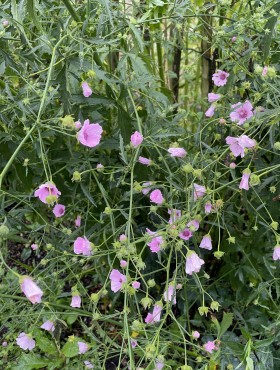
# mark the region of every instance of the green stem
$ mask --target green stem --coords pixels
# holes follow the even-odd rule
[[[79,16],[73,7],[72,2],[71,4],[70,0],[62,0],[67,9],[73,18],[76,22],[81,22],[81,20]]]

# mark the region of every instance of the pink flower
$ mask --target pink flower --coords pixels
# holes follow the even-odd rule
[[[83,93],[84,97],[88,97],[92,95],[92,91],[87,82],[83,82],[82,85]]]
[[[23,332],[21,333],[20,333],[16,340],[17,345],[22,349],[25,350],[32,350],[35,346],[36,345],[35,341],[30,334],[26,334]]]
[[[232,122],[237,122],[237,125],[243,125],[245,121],[252,117],[253,117],[254,113],[253,112],[253,108],[252,104],[248,101],[247,101],[243,104],[239,103],[232,105],[232,108],[237,108],[232,112],[230,114],[230,118]]]
[[[266,77],[264,76],[266,76],[268,71],[268,67],[266,66],[265,65],[262,71],[262,76]]]
[[[110,277],[111,283],[111,290],[114,292],[118,292],[122,287],[124,282],[125,284],[126,280],[126,276],[120,273],[118,270],[114,269],[113,269],[111,273],[109,279]]]
[[[9,342],[5,341],[3,343],[2,341],[2,346],[5,347],[7,347],[8,343]]]
[[[176,303],[176,291],[173,285],[169,285],[168,289],[164,293],[164,299],[167,303],[167,301],[172,302],[172,305],[175,305]]]
[[[234,35],[231,39],[232,42],[234,43],[237,39],[236,35],[235,37]]]
[[[169,148],[168,151],[172,157],[177,157],[181,158],[185,157],[187,153],[186,152],[184,148]]]
[[[187,223],[187,227],[190,228],[191,231],[197,231],[199,228],[200,224],[198,220],[193,220]]]
[[[82,126],[81,122],[79,120],[74,123],[76,129],[79,130]]]
[[[139,289],[140,287],[140,282],[136,281],[132,282],[132,287],[135,289]]]
[[[120,243],[121,242],[125,242],[127,240],[127,236],[125,234],[121,234],[119,238]]]
[[[97,123],[95,124],[91,124],[89,119],[88,119],[86,120],[85,120],[83,125],[80,131],[78,132],[77,137],[78,141],[83,145],[91,148],[96,146],[100,143],[101,137],[101,135],[103,131],[102,127]]]
[[[177,220],[181,218],[181,210],[173,209],[168,209],[168,214],[170,214],[171,215],[169,220],[169,224],[174,224]]]
[[[3,27],[5,27],[5,28],[9,26],[9,21],[5,19],[1,21],[3,22],[2,23]]]
[[[204,236],[203,237],[199,246],[201,248],[209,250],[212,250],[212,243],[211,236],[208,234]]]
[[[84,366],[85,364],[86,369],[93,369],[94,367],[91,362],[86,360],[85,362],[84,360]]]
[[[274,261],[279,260],[280,260],[280,245],[278,245],[274,247],[273,255],[273,259]]]
[[[89,347],[86,343],[82,342],[78,342],[79,354],[83,354],[87,352],[89,349]]]
[[[215,107],[216,109],[215,105],[212,104],[205,113],[205,116],[209,118],[210,118],[214,115],[215,111]]]
[[[249,169],[245,169],[243,172],[242,178],[239,186],[239,189],[249,190],[249,180],[251,172]]]
[[[75,221],[75,225],[76,227],[80,227],[81,225],[81,217],[82,216],[78,215]]]
[[[192,331],[192,336],[194,339],[198,339],[200,337],[200,333],[197,331]]]
[[[203,197],[204,196],[206,192],[206,188],[203,186],[199,185],[195,183],[194,184],[194,201],[195,201],[199,198]]]
[[[247,148],[252,148],[256,145],[255,141],[251,139],[246,135],[242,135],[239,137],[232,137],[228,136],[226,139],[226,142],[229,146],[230,144],[230,149],[234,156],[236,157],[240,155],[242,159],[245,155],[244,149]]]
[[[145,323],[149,323],[151,324],[157,322],[159,322],[161,317],[162,306],[156,304],[154,307],[153,311],[152,313],[148,313],[145,319]]]
[[[193,236],[192,232],[187,228],[185,228],[179,235],[180,238],[187,241],[188,240]]]
[[[26,276],[20,278],[20,286],[21,290],[25,295],[31,302],[33,304],[37,303],[41,303],[41,298],[43,294],[42,290],[36,285],[30,277]]]
[[[63,216],[65,213],[65,206],[61,204],[56,204],[53,209],[53,212],[55,216],[56,217],[58,218]]]
[[[50,182],[48,182],[39,186],[39,188],[35,191],[34,196],[39,198],[40,200],[41,201],[46,204],[51,203],[52,203],[56,200],[61,193],[57,188],[54,183]],[[53,197],[53,199],[49,199],[52,197]]]
[[[205,205],[205,213],[207,214],[211,213],[212,207],[212,206],[211,202],[207,202]]]
[[[120,261],[120,266],[121,268],[125,268],[127,265],[127,261],[123,260]]]
[[[131,346],[133,349],[137,346],[137,340],[133,339],[130,340]]]
[[[231,170],[232,169],[235,169],[237,165],[235,164],[237,163],[231,162],[229,166]]]
[[[74,253],[77,254],[81,254],[85,256],[90,256],[92,253],[91,244],[89,240],[85,237],[79,237],[75,240],[74,245]]]
[[[164,362],[160,361],[161,360],[156,360],[156,366],[155,370],[162,370],[164,366]]]
[[[50,332],[54,332],[55,328],[54,326],[54,322],[49,320],[46,321],[39,327],[45,330]]]
[[[161,205],[164,201],[164,199],[160,190],[158,189],[156,189],[152,191],[150,195],[150,201],[159,205]]]
[[[211,103],[217,101],[221,98],[221,95],[219,94],[212,93],[208,93],[208,102]]]
[[[149,186],[152,185],[152,182],[144,182],[142,185],[142,192],[145,196],[146,195],[150,192],[152,188]]]
[[[218,70],[217,72],[213,74],[212,79],[215,85],[218,86],[224,86],[227,82],[227,78],[229,77],[229,73],[226,72],[221,70]]]
[[[36,250],[38,249],[38,245],[36,244],[32,244],[31,247],[31,249],[35,251]]]
[[[151,165],[151,161],[152,163],[151,159],[146,158],[141,156],[139,156],[138,161],[140,163],[144,165],[148,165],[147,166]]]
[[[135,133],[131,135],[131,145],[135,148],[136,148],[142,143],[143,139],[143,138],[142,134],[137,131]]]
[[[204,263],[204,261],[198,257],[198,256],[194,251],[190,251],[187,253],[186,262],[186,273],[190,275],[192,275],[193,272],[197,273],[200,271],[201,267]]]
[[[96,169],[99,170],[105,169],[104,168],[104,166],[100,163],[96,165]]]
[[[149,243],[147,243],[151,251],[151,252],[156,253],[160,251],[161,249],[161,247],[164,242],[163,237],[161,236],[154,236]],[[156,235],[156,232],[153,232],[147,228],[146,229],[147,233],[150,235]]]
[[[215,341],[209,341],[203,345],[204,349],[208,352],[211,353],[214,351],[212,350],[216,350],[219,348],[215,345]]]
[[[79,295],[73,295],[72,298],[70,306],[74,308],[80,308],[81,306],[81,296]]]

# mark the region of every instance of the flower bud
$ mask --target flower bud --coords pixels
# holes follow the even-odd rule
[[[74,171],[72,179],[72,181],[75,181],[80,182],[81,180],[81,175],[78,171]]]
[[[7,237],[9,233],[9,229],[6,225],[2,224],[0,227],[0,237],[4,237],[3,238]]]

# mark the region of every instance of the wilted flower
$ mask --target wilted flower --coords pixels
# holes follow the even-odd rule
[[[194,272],[198,273],[200,271],[201,267],[204,263],[204,261],[198,257],[198,256],[194,251],[190,251],[187,253],[186,262],[186,273],[190,275]]]
[[[54,332],[55,328],[54,326],[54,322],[50,320],[47,320],[47,321],[43,323],[40,327],[41,328],[45,330],[50,332]]]
[[[89,240],[85,237],[79,237],[75,240],[74,245],[74,253],[77,254],[81,254],[85,256],[88,256],[92,254],[91,244]]]
[[[158,189],[156,189],[152,191],[150,195],[150,201],[159,205],[161,205],[164,201],[164,199],[160,190]]]
[[[135,133],[131,135],[131,145],[135,148],[136,148],[141,144],[143,140],[143,136],[140,132],[136,131]]]
[[[36,283],[29,277],[27,276],[22,276],[24,277],[20,277],[19,282],[20,280],[20,286],[21,290],[25,295],[31,302],[32,304],[39,303],[41,302],[41,298],[43,294],[42,290],[38,287]]]
[[[56,204],[53,209],[53,212],[55,216],[56,217],[58,218],[63,216],[65,213],[65,206],[61,204]]]
[[[248,168],[243,171],[243,173],[242,177],[239,187],[239,189],[249,190],[249,180],[251,172]]]
[[[176,303],[176,291],[174,286],[173,285],[169,285],[167,291],[164,292],[164,300],[167,302],[168,301],[172,303],[172,305],[175,305]]]
[[[145,323],[149,323],[151,324],[157,322],[159,322],[161,317],[162,306],[156,304],[153,309],[153,311],[152,313],[148,313],[145,319]]]
[[[35,251],[36,250],[38,249],[38,245],[36,244],[32,244],[31,247],[31,249]]]
[[[211,202],[207,202],[205,205],[205,213],[207,214],[211,213],[212,207],[212,206]]]
[[[200,244],[199,247],[204,249],[211,250],[212,250],[212,242],[211,237],[209,234],[202,237],[204,238],[202,239]]]
[[[182,158],[186,156],[187,153],[186,152],[184,148],[180,148],[174,147],[176,148],[169,148],[168,151],[172,157],[178,157]]]
[[[205,116],[209,118],[210,118],[214,115],[215,111],[215,107],[216,108],[214,104],[212,104],[205,113]]]
[[[126,276],[120,273],[118,270],[115,269],[114,268],[110,274],[110,277],[109,277],[111,281],[111,290],[114,292],[118,292],[122,287],[124,282],[125,284],[126,280]]]
[[[221,70],[218,70],[217,72],[213,74],[212,79],[215,85],[218,86],[224,86],[227,82],[227,78],[229,77],[229,73],[226,72]]]
[[[146,195],[150,192],[152,188],[150,187],[152,184],[152,182],[144,182],[142,185],[142,192],[145,196]]]
[[[170,214],[169,224],[173,224],[174,223],[179,219],[181,218],[181,214],[182,214],[181,210],[173,209],[168,209],[168,214]]]
[[[81,217],[82,216],[78,215],[75,221],[75,225],[76,227],[80,227],[81,225]]]
[[[217,101],[221,98],[221,95],[219,94],[212,93],[208,93],[208,102],[211,103]]]
[[[137,346],[137,340],[133,339],[130,340],[131,346],[133,349]]]
[[[144,165],[145,165],[149,166],[151,163],[152,162],[151,159],[146,158],[141,156],[139,156],[138,161],[140,163]]]
[[[206,192],[206,188],[203,186],[199,185],[195,183],[194,184],[194,201],[195,201],[199,198],[203,197],[204,196]]]
[[[27,350],[32,350],[35,346],[36,345],[35,341],[30,334],[27,334],[23,332],[21,333],[20,333],[16,340],[17,345],[22,349]]]
[[[192,220],[186,224],[188,225],[187,226],[190,230],[190,231],[194,232],[192,231],[197,231],[199,228],[200,224],[198,220]]]
[[[84,97],[88,97],[92,95],[92,91],[87,82],[83,82],[82,85],[83,93]]]
[[[210,353],[214,352],[213,351],[213,350],[217,350],[219,348],[215,345],[215,341],[210,341],[206,342],[203,346],[206,351]]]
[[[85,360],[87,361],[84,361],[84,366],[85,364],[86,369],[94,369],[94,368],[93,364],[89,361]]]
[[[83,125],[79,132],[78,131],[77,137],[78,141],[83,145],[89,147],[93,147],[97,146],[100,142],[101,138],[101,135],[103,131],[102,127],[97,123],[95,124],[91,124],[89,119],[85,120]]]
[[[232,105],[232,108],[237,108],[232,112],[230,114],[230,118],[232,122],[237,122],[237,125],[243,125],[245,121],[252,117],[253,117],[254,113],[253,112],[253,108],[252,104],[248,101],[247,100],[244,104],[240,103],[240,102],[236,104]]]
[[[230,144],[230,149],[234,156],[236,157],[240,155],[242,159],[245,155],[245,153],[244,149],[247,148],[253,148],[256,144],[256,142],[248,137],[247,135],[242,135],[239,137],[232,137],[228,136],[226,139],[226,142],[229,146]]]
[[[53,203],[58,197],[61,193],[57,188],[54,183],[50,182],[48,182],[39,186],[39,188],[35,191],[34,196],[39,198],[40,200],[41,201],[46,204]]]

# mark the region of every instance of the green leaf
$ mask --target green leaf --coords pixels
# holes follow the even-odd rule
[[[50,340],[44,336],[42,335],[41,334],[38,338],[36,335],[36,343],[41,350],[41,351],[49,354],[53,354],[57,353],[57,349],[54,343]]]
[[[218,334],[218,338],[219,340],[228,329],[232,324],[233,319],[233,315],[232,313],[228,313],[224,312],[222,321],[220,325],[220,329]]]
[[[77,340],[76,338],[73,340],[68,340],[68,341],[63,347],[61,351],[67,358],[69,358],[77,356],[79,351]]]
[[[22,354],[22,355],[19,360],[18,365],[13,369],[16,370],[24,370],[41,369],[49,365],[50,364],[50,360],[41,358],[41,357],[32,353],[28,353],[30,354]]]

